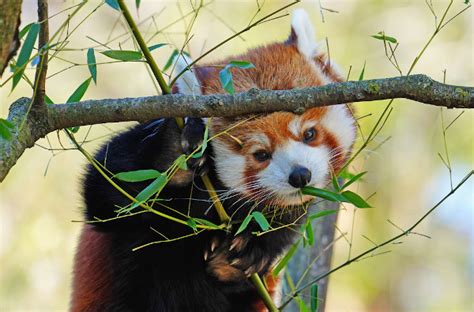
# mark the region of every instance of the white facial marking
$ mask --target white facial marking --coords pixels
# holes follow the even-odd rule
[[[240,189],[245,182],[244,177],[244,170],[246,166],[245,157],[230,150],[225,143],[219,142],[218,140],[214,140],[210,142],[212,142],[214,150],[215,150],[214,161],[219,179],[223,182],[225,186],[231,189]]]
[[[249,141],[253,142],[252,146],[249,150],[250,154],[251,153],[255,152],[263,148],[266,148],[270,146],[270,140],[265,134],[261,133],[262,134],[256,134],[252,135],[249,139]]]
[[[291,25],[294,32],[297,38],[297,47],[299,52],[304,55],[308,58],[312,58],[316,54],[317,48],[317,44],[315,38],[315,33],[309,17],[306,11],[302,9],[298,9],[293,12],[293,15]]]
[[[201,95],[201,86],[195,74],[192,69],[191,70],[187,70],[184,74],[180,76],[176,82],[180,94],[197,95]],[[187,55],[181,54],[183,55],[177,55],[174,60],[176,64],[174,71],[174,75],[177,75],[187,68],[187,66],[193,62]]]
[[[319,187],[323,187],[326,183],[329,172],[329,168],[330,152],[328,147],[322,146],[312,147],[301,142],[291,140],[285,145],[277,148],[274,152],[269,166],[258,174],[260,184],[267,189],[271,190],[288,204],[295,204],[302,203],[298,193],[298,189],[290,185],[288,181],[291,173],[295,166],[301,166],[311,170],[311,179],[308,185]]]
[[[327,111],[321,120],[321,125],[331,133],[337,139],[339,144],[343,149],[347,153],[350,149],[355,139],[356,132],[353,118],[350,113],[347,107],[344,104],[329,106]]]
[[[295,116],[290,122],[288,126],[289,131],[294,135],[297,137],[299,137],[301,132],[301,121],[299,116]]]

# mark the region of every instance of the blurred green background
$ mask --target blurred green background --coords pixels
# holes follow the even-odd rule
[[[0,311],[66,311],[68,306],[73,258],[81,224],[70,221],[82,219],[81,181],[85,160],[77,151],[60,151],[73,146],[60,134],[52,133],[23,155],[0,187]],[[472,311],[474,292],[474,186],[472,179],[417,228],[418,235],[412,235],[380,251],[391,251],[353,264],[331,276],[327,311]],[[377,138],[350,168],[354,172],[369,171],[364,180],[353,187],[356,191],[368,197],[375,208],[356,211],[348,205],[340,213],[338,231],[347,235],[336,243],[334,266],[344,260],[400,232],[388,219],[402,229],[407,228],[450,190],[450,177],[438,154],[445,156],[441,113],[446,126],[460,114],[459,110],[443,110],[409,101],[397,100],[388,122]],[[357,0],[303,1],[294,7],[307,8],[324,50],[328,39],[331,56],[347,73],[351,67],[350,79],[357,80],[365,62],[365,78],[378,78],[398,75],[386,57],[382,42],[369,36],[382,31],[401,42],[395,53],[404,74],[435,29],[435,18],[424,1]],[[110,49],[133,49],[133,45],[118,12],[97,1],[89,1],[70,22],[68,44],[50,63],[47,93],[54,102],[64,102],[80,83],[89,77],[86,61],[87,47],[97,47],[97,51],[106,49],[95,42],[107,43]],[[441,82],[445,74],[447,84],[474,85],[473,9],[469,9],[449,23],[433,41],[412,73],[424,73]],[[214,45],[246,26],[261,6],[258,18],[284,5],[290,1],[213,1],[202,8],[189,33],[192,37],[186,49],[195,58]],[[192,5],[187,1],[143,1],[139,11],[132,10],[146,38],[151,38],[150,45],[165,42],[171,44],[152,52],[162,67],[174,48],[181,48],[186,37],[185,31],[192,22]],[[91,84],[84,98],[90,99],[154,95],[158,93],[143,63],[115,63],[98,66],[98,86]],[[467,111],[448,129],[446,138],[454,185],[474,166],[474,113]],[[290,17],[286,16],[257,27],[220,48],[204,60],[209,61],[244,51],[249,48],[288,38]],[[123,128],[126,124],[111,124],[80,128],[78,137],[87,140],[86,148],[92,152],[114,132]],[[387,101],[355,104],[358,116],[368,116],[360,120],[362,132],[367,135]],[[6,118],[9,104],[19,97],[31,95],[31,89],[23,80],[12,93],[10,82],[0,89],[0,116]],[[36,0],[23,0],[22,26],[36,20]],[[50,1],[50,16],[80,3],[76,1]],[[73,8],[50,18],[51,33],[55,32]],[[429,0],[439,21],[449,0]],[[467,6],[464,0],[455,0],[448,14],[448,19]],[[96,52],[97,62],[109,62],[108,58]],[[29,66],[26,73],[32,80],[35,69]],[[323,10],[324,22],[319,4],[330,10]],[[12,74],[5,72],[2,83]],[[136,1],[128,1],[129,6],[134,8]],[[59,150],[51,151],[43,147],[51,147]]]

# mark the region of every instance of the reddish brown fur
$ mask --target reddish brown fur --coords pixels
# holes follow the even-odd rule
[[[110,295],[109,278],[111,274],[109,267],[108,250],[109,243],[106,235],[94,230],[91,225],[86,224],[83,228],[81,235],[80,240],[75,259],[75,268],[73,284],[73,290],[71,305],[71,312],[78,312],[86,311],[97,302],[101,302]]]

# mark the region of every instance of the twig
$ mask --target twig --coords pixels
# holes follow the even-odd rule
[[[48,51],[49,33],[48,10],[48,4],[47,0],[38,0],[38,21],[40,25],[39,37],[38,38],[39,55],[40,59],[39,63],[37,67],[35,79],[36,90],[35,95],[33,101],[33,107],[38,108],[45,106],[44,98],[45,94],[46,77],[47,73],[48,63]]]
[[[310,287],[315,283],[331,274],[347,266],[354,262],[359,260],[365,256],[372,253],[376,250],[393,242],[409,234],[425,219],[435,210],[450,197],[463,185],[474,175],[474,170],[472,170],[448,193],[437,203],[431,208],[423,215],[411,226],[406,230],[399,234],[389,239],[384,242],[373,247],[350,259],[341,264],[325,273],[318,276],[312,280],[289,295],[290,298],[283,303],[280,309],[284,308],[287,304],[303,290]]]

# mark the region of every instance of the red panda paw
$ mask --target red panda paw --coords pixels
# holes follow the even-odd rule
[[[225,242],[211,252],[207,251],[205,254],[205,258],[207,262],[207,272],[223,282],[236,282],[244,280],[254,273],[263,274],[267,273],[272,263],[272,259],[266,255],[265,251],[260,248],[251,242],[245,236],[239,236],[231,240]]]
[[[200,175],[205,175],[208,171],[208,167],[206,162],[207,158],[206,152],[202,153],[200,147],[202,145],[206,126],[201,118],[195,118],[189,117],[187,119],[181,135],[181,144],[183,151],[186,155],[194,154],[195,155],[200,155],[200,157],[191,157],[187,162],[188,167]]]

